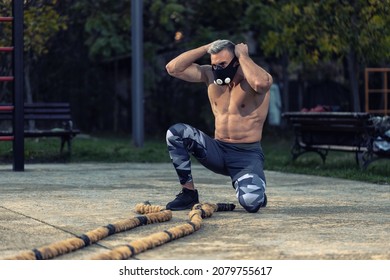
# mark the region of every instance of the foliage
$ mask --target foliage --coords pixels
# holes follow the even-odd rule
[[[113,57],[124,55],[128,55],[130,48],[130,19],[129,15],[130,7],[130,1],[97,0],[98,1],[77,1],[73,6],[73,11],[83,18],[85,18],[84,27],[85,35],[86,33],[85,43],[89,50],[89,54],[92,59],[110,59]]]
[[[341,1],[336,0],[322,1],[306,1],[302,0],[288,1],[270,1],[252,1],[247,11],[247,21],[260,31],[259,41],[266,55],[274,55],[279,58],[286,51],[292,61],[308,64],[316,64],[322,61],[345,56],[352,48],[356,50],[359,60],[366,63],[378,63],[389,59],[389,19],[390,1],[371,0]]]
[[[25,24],[24,35],[24,47],[26,52],[34,54],[32,58],[37,59],[42,55],[48,52],[50,47],[49,43],[52,37],[60,31],[62,30],[66,30],[67,26],[66,22],[67,18],[66,16],[61,16],[55,9],[55,7],[57,0],[29,1],[25,4],[24,11],[24,20]]]
[[[390,33],[388,16],[390,4],[389,0],[382,1],[376,0],[368,1],[364,0],[342,1],[337,0],[321,1],[307,1],[303,0],[285,1],[257,1],[253,0],[247,11],[247,24],[252,24],[259,32],[258,41],[266,55],[272,55],[278,58],[287,57],[290,64],[290,70],[303,76],[314,71],[321,72],[321,64],[330,62],[341,67],[346,63],[348,74],[344,76],[349,81],[352,107],[354,111],[361,111],[359,88],[359,76],[367,66],[389,63],[389,43]],[[339,75],[336,71],[332,71],[334,75],[331,79],[336,79]]]
[[[11,25],[8,23],[0,23],[0,42],[1,46],[10,46],[12,41],[12,32]],[[12,16],[12,0],[7,0],[0,2],[0,16],[8,17]]]
[[[32,54],[35,59],[48,52],[50,47],[49,43],[51,38],[57,33],[62,30],[66,30],[67,26],[66,22],[67,18],[66,16],[62,16],[56,11],[55,7],[57,3],[57,0],[31,0],[29,1],[25,1],[24,8],[24,48],[26,52]],[[0,42],[3,45],[11,45],[12,31],[11,25],[4,25],[3,28],[4,36],[1,37]],[[11,16],[12,10],[11,1],[5,1],[0,4],[0,14]]]

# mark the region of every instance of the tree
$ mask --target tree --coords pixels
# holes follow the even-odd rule
[[[50,41],[55,34],[61,30],[66,29],[66,17],[61,15],[55,10],[56,0],[26,0],[24,3],[24,49],[25,53],[24,58],[24,72],[26,96],[27,102],[32,103],[33,101],[33,88],[31,84],[31,66],[44,55],[48,53],[50,46]],[[11,14],[11,0],[7,0],[1,3],[0,10],[2,14]],[[5,27],[4,33],[9,35],[0,40],[2,44],[8,44],[11,32],[11,26],[9,25]]]
[[[389,62],[390,37],[389,18],[390,1],[366,0],[341,1],[337,0],[321,1],[306,1],[302,0],[288,1],[270,1],[263,2],[252,1],[247,13],[249,22],[257,29],[263,31],[258,39],[265,53],[277,57],[282,57],[291,64],[301,65],[303,71],[322,62],[331,61],[335,63],[341,63],[345,60],[348,66],[348,74],[351,92],[351,102],[354,111],[361,111],[361,106],[359,96],[359,74],[366,65]]]
[[[367,65],[373,65],[386,62],[389,63],[390,53],[390,31],[389,27],[390,23],[389,15],[390,9],[390,0],[372,0],[368,1],[364,0],[354,0],[352,1],[329,1],[329,19],[327,23],[328,34],[334,34],[338,42],[336,51],[347,61],[349,78],[351,87],[353,107],[354,111],[361,111],[361,103],[359,97],[359,75]],[[332,10],[334,12],[332,17]]]
[[[48,53],[51,41],[51,40],[58,32],[67,28],[66,20],[67,20],[66,16],[62,16],[55,10],[55,6],[58,0],[34,0],[29,1],[25,1],[24,10],[24,20],[25,24],[24,37],[25,62],[24,65],[26,96],[26,100],[29,104],[33,102],[33,89],[31,85],[31,68],[34,62],[40,59],[40,57]]]

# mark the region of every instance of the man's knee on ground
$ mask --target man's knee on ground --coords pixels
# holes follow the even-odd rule
[[[265,184],[264,180],[260,178],[257,174],[244,174],[234,182],[234,187],[236,191],[236,195],[241,206],[247,211],[251,213],[254,213],[258,211],[265,201]]]

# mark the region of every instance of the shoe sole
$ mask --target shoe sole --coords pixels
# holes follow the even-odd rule
[[[170,207],[171,208],[166,208],[167,210],[176,211],[191,209],[192,209],[192,207],[196,204],[200,202],[195,202],[197,203],[194,203],[187,205],[186,206],[177,208],[178,207],[174,208]]]

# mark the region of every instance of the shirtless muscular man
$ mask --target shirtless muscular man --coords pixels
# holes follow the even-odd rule
[[[190,209],[193,205],[199,202],[198,193],[195,187],[191,172],[190,153],[204,166],[215,173],[230,176],[240,205],[247,211],[253,213],[266,206],[267,198],[265,193],[266,181],[263,169],[264,155],[261,146],[261,142],[263,127],[268,112],[269,102],[269,91],[272,84],[272,76],[250,58],[247,45],[243,43],[235,44],[228,40],[218,40],[209,44],[184,52],[169,62],[165,67],[171,76],[190,82],[201,82],[206,84],[209,100],[215,119],[215,130],[214,137],[210,137],[201,131],[187,124],[179,123],[172,126],[167,131],[166,138],[169,154],[180,181],[182,189],[175,199],[167,204],[166,209],[177,210]],[[206,54],[210,55],[211,65],[200,65],[194,62]]]

